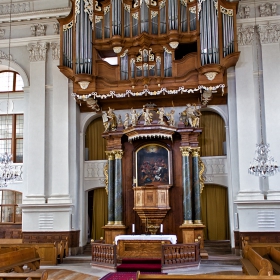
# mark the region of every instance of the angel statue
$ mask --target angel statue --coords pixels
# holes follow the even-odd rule
[[[172,109],[169,113],[166,113],[167,118],[168,116],[168,121],[167,121],[170,126],[175,126],[175,115],[174,117],[175,113],[175,110]]]
[[[142,111],[143,109],[144,124],[145,125],[150,125],[152,122],[152,118],[153,114],[149,112],[151,111],[150,110],[149,108],[145,108],[145,106],[143,106],[143,107]]]
[[[132,126],[136,126],[138,121],[139,116],[139,112],[138,114],[135,109],[131,108],[131,114],[130,112],[131,118],[131,124]]]
[[[107,132],[111,130],[116,130],[117,126],[117,118],[112,108],[109,107],[108,112],[104,112],[102,116],[103,120],[103,123],[105,130],[104,132]]]

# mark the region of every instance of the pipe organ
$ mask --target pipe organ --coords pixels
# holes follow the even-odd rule
[[[196,102],[203,90],[216,89],[217,94],[227,93],[226,78],[226,69],[235,65],[239,56],[236,37],[236,20],[237,2],[229,2],[225,0],[106,0],[93,1],[85,0],[72,0],[72,10],[68,17],[60,20],[61,52],[59,68],[64,75],[73,80],[76,99],[81,104],[81,109],[86,110],[84,105],[87,98],[97,98],[106,108],[106,101],[114,96],[127,98],[136,97],[133,101],[137,103],[137,97],[144,95],[153,100],[164,93],[170,94],[179,93],[184,94],[188,88],[188,97]],[[112,65],[104,60],[109,57],[114,57],[118,60],[116,65]],[[178,97],[178,105],[185,104],[184,98]],[[226,99],[216,98],[216,103],[226,103]]]

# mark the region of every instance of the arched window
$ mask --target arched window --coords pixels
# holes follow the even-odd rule
[[[16,72],[14,71],[1,71],[0,74],[0,92],[9,92],[22,91],[24,85],[22,77]]]
[[[22,214],[21,209],[18,205],[22,203],[22,193],[14,191],[8,190],[0,190],[0,215],[1,221],[0,219],[0,224],[8,224],[6,223],[21,224],[22,222]]]

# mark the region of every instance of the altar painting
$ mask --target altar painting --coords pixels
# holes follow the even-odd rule
[[[164,147],[156,144],[150,145],[146,145],[140,148],[136,153],[137,181],[137,186],[152,185],[165,184],[170,184],[170,174],[169,151]]]

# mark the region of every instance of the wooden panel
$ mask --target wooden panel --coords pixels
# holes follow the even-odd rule
[[[23,243],[49,243],[60,242],[61,240],[66,241],[68,238],[68,244],[69,248],[79,247],[79,230],[75,231],[71,231],[67,232],[68,231],[62,232],[24,232],[22,233]]]
[[[117,246],[117,250],[118,258],[161,258],[162,250],[162,244],[170,244],[170,241],[166,240],[167,241],[163,241],[157,240],[159,241],[141,240],[119,240]]]

